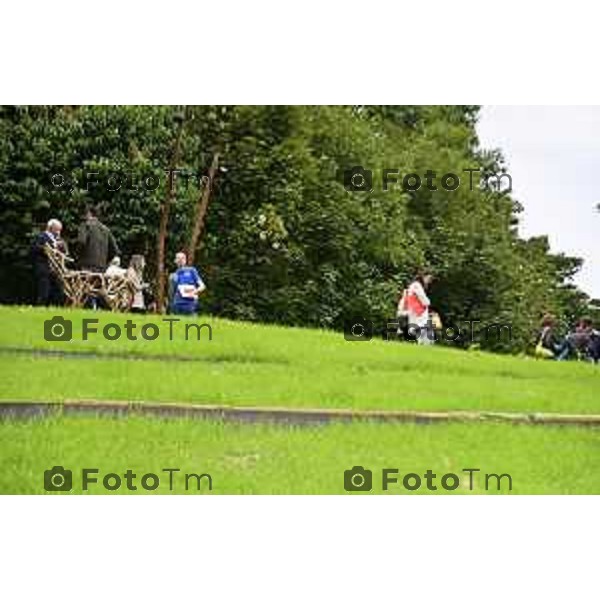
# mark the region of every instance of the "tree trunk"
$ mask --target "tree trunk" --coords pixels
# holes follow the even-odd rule
[[[176,196],[176,180],[175,171],[178,167],[181,153],[181,140],[183,128],[183,116],[178,122],[176,135],[174,141],[169,170],[169,178],[165,202],[161,205],[159,231],[157,247],[157,266],[156,287],[157,299],[156,303],[158,312],[163,313],[165,309],[165,249],[170,210],[172,204]]]
[[[209,204],[212,196],[212,192],[215,178],[217,173],[219,161],[219,153],[215,151],[208,173],[207,181],[198,199],[195,212],[195,217],[193,221],[193,228],[188,249],[188,264],[194,264],[195,254],[201,237],[203,232],[205,219]]]

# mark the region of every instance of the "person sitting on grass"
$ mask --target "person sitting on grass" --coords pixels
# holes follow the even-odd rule
[[[535,351],[535,355],[539,358],[548,358],[558,360],[565,360],[571,352],[571,346],[568,339],[559,340],[556,334],[555,328],[556,324],[554,317],[548,314],[543,317],[541,324],[542,328],[539,335]]]
[[[588,317],[583,317],[577,324],[574,332],[567,337],[568,342],[573,353],[582,358],[594,360],[594,355],[597,333],[593,327],[592,319]]]
[[[590,341],[588,351],[588,356],[594,363],[598,364],[600,361],[600,331],[595,329],[594,328],[590,337]]]
[[[593,328],[592,320],[587,317],[580,319],[577,323],[573,332],[567,335],[565,339],[558,341],[554,333],[554,318],[550,315],[546,315],[542,322],[542,330],[536,348],[536,356],[544,358],[553,358],[557,360],[565,360],[573,356],[590,360],[597,363],[600,359],[600,333]]]
[[[187,255],[183,252],[178,252],[175,258],[175,262],[177,266],[177,271],[171,274],[169,281],[170,312],[174,314],[179,314],[194,315],[198,313],[198,295],[204,291],[206,287],[196,268],[192,266],[187,266]]]

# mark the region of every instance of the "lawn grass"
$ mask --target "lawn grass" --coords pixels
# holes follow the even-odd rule
[[[409,343],[374,341],[350,343],[339,332],[270,326],[200,317],[197,322],[211,324],[212,339],[192,340],[183,339],[182,322],[174,325],[174,340],[169,342],[169,325],[156,316],[137,316],[102,312],[57,310],[26,307],[0,307],[0,386],[0,399],[41,400],[83,399],[152,400],[251,406],[326,407],[364,409],[480,410],[580,413],[600,413],[600,369],[589,364],[544,362],[525,358],[466,352],[443,347],[419,348]],[[131,318],[139,327],[146,323],[160,324],[161,336],[153,341],[123,339],[109,341],[97,334],[88,341],[81,340],[81,319],[99,318],[99,329],[109,322],[122,323]],[[69,342],[44,341],[44,321],[59,313],[73,320],[73,339]],[[68,353],[99,353],[103,359],[85,359],[75,354],[53,357],[14,354],[5,350],[14,347],[42,350],[58,350]],[[115,353],[155,360],[125,360],[110,356]],[[187,362],[166,359],[183,357]]]
[[[600,414],[600,369],[588,364],[543,362],[525,358],[466,352],[444,347],[420,348],[408,343],[382,342],[349,343],[337,332],[253,324],[201,317],[196,322],[211,324],[213,339],[185,340],[180,322],[170,342],[167,325],[160,317],[19,307],[0,307],[0,399],[29,401],[79,399],[169,401],[240,406],[267,406],[321,408],[514,411]],[[381,493],[381,468],[398,468],[401,474],[435,472],[440,476],[449,472],[461,475],[461,486],[455,491],[425,489],[409,492],[395,485],[389,493],[498,493],[484,488],[480,479],[470,492],[465,468],[478,468],[487,473],[511,474],[515,494],[600,493],[600,471],[596,468],[600,445],[599,430],[574,427],[521,426],[488,423],[423,425],[358,423],[303,427],[240,424],[133,416],[125,418],[62,416],[30,421],[0,421],[0,493],[43,493],[43,470],[59,464],[76,472],[74,493],[81,493],[80,469],[97,467],[102,475],[111,472],[157,473],[167,478],[163,468],[179,468],[182,472],[211,474],[214,493],[343,493],[343,471],[357,464],[374,470],[374,492]],[[99,318],[99,327],[132,319],[138,326],[151,323],[160,325],[161,336],[155,341],[121,339],[112,342],[97,334],[88,341],[81,340],[81,319]],[[69,342],[44,341],[44,321],[58,313],[73,320],[73,339]],[[175,480],[175,493],[184,493],[183,480]],[[38,352],[49,350],[62,352],[51,357]],[[95,486],[91,493],[107,493],[102,486]],[[156,493],[170,493],[164,484]]]
[[[357,465],[373,470],[373,493],[382,493],[381,468],[398,468],[401,478],[408,473],[424,474],[430,468],[436,475],[437,491],[427,490],[425,479],[420,490],[411,492],[398,485],[391,486],[387,493],[396,494],[435,493],[468,494],[498,493],[529,494],[600,494],[600,471],[597,467],[600,435],[596,430],[569,428],[518,426],[503,424],[482,424],[475,426],[463,424],[412,425],[362,424],[301,427],[236,424],[213,421],[167,420],[137,417],[122,419],[64,416],[34,421],[5,421],[0,424],[0,493],[44,494],[43,471],[59,464],[74,471],[73,493],[81,494],[81,468],[98,468],[101,478],[111,472],[123,475],[128,468],[137,473],[138,491],[127,491],[124,479],[120,490],[109,492],[97,484],[86,493],[186,493],[183,475],[174,475],[173,492],[169,491],[167,468],[180,468],[182,473],[210,474],[213,494],[344,494],[343,471]],[[512,492],[505,477],[498,492],[495,479],[491,479],[486,493],[483,475],[474,474],[473,491],[469,491],[469,475],[461,470],[477,468],[483,473],[509,474],[512,479]],[[156,473],[162,477],[162,485],[154,492],[144,491],[138,483],[144,473]],[[444,491],[439,482],[445,473],[456,473],[462,480],[457,491]],[[201,492],[208,492],[207,480],[203,480]],[[188,493],[198,493],[191,480]]]

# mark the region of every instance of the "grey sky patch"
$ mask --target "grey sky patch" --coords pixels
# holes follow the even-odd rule
[[[600,168],[600,106],[483,106],[477,130],[483,148],[500,148],[508,163],[508,169],[513,179],[513,195],[525,208],[520,217],[520,234],[525,237],[547,234],[553,251],[581,257],[585,262],[575,281],[584,291],[593,297],[600,298],[600,270],[598,244],[600,236],[600,214],[595,207],[600,201],[600,191],[596,188]]]

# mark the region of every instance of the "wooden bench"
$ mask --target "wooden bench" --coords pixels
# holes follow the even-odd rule
[[[130,307],[135,289],[133,284],[126,274],[109,276],[101,272],[69,269],[66,264],[74,260],[47,244],[43,247],[48,257],[50,268],[62,284],[63,290],[68,304],[74,307],[82,307],[89,299],[99,299],[114,311],[126,311]]]

